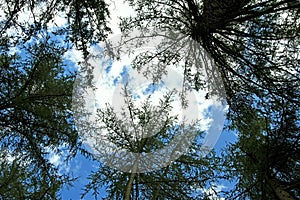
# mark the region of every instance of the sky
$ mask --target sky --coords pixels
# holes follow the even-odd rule
[[[221,132],[220,130],[225,119],[220,116],[226,112],[226,107],[214,107],[212,101],[204,99],[205,93],[203,90],[196,94],[196,105],[199,110],[199,115],[198,117],[202,119],[202,128],[207,131],[213,132],[218,134],[209,134],[213,138],[206,137],[207,145],[215,148],[218,151],[222,151],[226,144],[235,140],[235,135],[227,132]],[[50,151],[49,159],[52,164],[59,167],[62,173],[71,173],[74,177],[78,177],[77,181],[75,181],[73,187],[67,188],[63,188],[61,192],[63,200],[74,200],[79,199],[82,192],[82,189],[87,182],[87,177],[91,171],[95,171],[97,168],[97,162],[86,159],[85,157],[79,154],[68,164],[64,163],[63,160],[64,155],[58,155]],[[120,62],[108,62],[106,66],[102,66],[98,84],[99,88],[95,94],[96,104],[101,107],[107,102],[113,101],[113,92],[121,84],[134,74],[130,65],[130,58],[125,55]],[[139,82],[135,83],[135,95],[136,99],[142,101],[148,94],[152,94],[152,101],[154,102],[158,100],[170,86],[177,87],[178,83],[180,85],[182,77],[180,75],[182,72],[174,70],[172,76],[167,77],[160,83],[154,86],[149,82],[145,81],[144,83]],[[118,17],[122,16],[123,17],[134,14],[133,10],[121,0],[117,0],[115,1],[107,1],[110,5],[111,18],[110,25],[113,31],[109,38],[117,37],[121,33],[118,27],[119,22]],[[70,69],[79,67],[76,63],[83,60],[82,53],[74,49],[72,49],[64,54],[64,61]],[[55,17],[53,22],[48,23],[50,29],[56,26],[63,26],[67,23],[62,13],[58,13]],[[20,14],[20,20],[28,21],[33,20],[29,11],[25,11]],[[230,187],[230,184],[223,182],[216,189],[216,191],[226,187]],[[178,105],[173,106],[178,109],[172,110],[176,114],[183,114]],[[18,34],[18,30],[8,30],[10,35]],[[212,189],[208,188],[207,190],[200,192],[213,193]],[[93,199],[90,193],[83,199]],[[12,48],[11,53],[21,50],[17,48]],[[103,188],[101,195],[105,196],[105,188]],[[4,17],[0,10],[0,20]],[[211,116],[204,121],[205,116],[206,116]],[[217,197],[215,193],[213,197]]]

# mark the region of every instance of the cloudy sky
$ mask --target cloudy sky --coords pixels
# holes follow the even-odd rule
[[[124,81],[130,77],[131,82],[137,102],[142,102],[150,93],[152,96],[152,101],[155,102],[162,97],[165,92],[182,85],[182,72],[171,68],[169,75],[165,77],[161,83],[152,87],[150,81],[146,81],[136,74],[130,66],[130,62],[131,58],[124,54],[121,61],[109,62],[105,65],[99,65],[96,60],[95,66],[100,66],[97,71],[99,80],[97,80],[98,89],[95,94],[94,108],[101,107],[106,103],[113,102],[119,94],[115,94],[118,87],[124,83]],[[224,122],[224,115],[226,107],[217,105],[211,100],[206,100],[204,91],[195,94],[195,105],[198,109],[197,116],[201,119],[202,126],[201,128],[209,133],[205,139],[206,145],[214,147],[219,151],[228,142],[234,140],[234,135],[220,131]],[[54,153],[50,152],[49,157],[50,162],[60,167],[61,173],[70,172],[78,179],[71,188],[64,188],[62,191],[63,199],[78,199],[82,191],[80,191],[87,182],[86,178],[91,172],[96,170],[97,162],[88,160],[79,154],[71,163],[67,164],[63,162],[63,155],[58,155]],[[118,17],[125,17],[134,14],[133,10],[121,0],[107,1],[110,5],[111,19],[110,26],[114,32],[108,38],[118,38],[121,32],[118,27],[119,22]],[[64,54],[65,61],[69,66],[77,68],[76,63],[83,61],[82,54],[74,48]],[[50,29],[56,26],[64,26],[67,22],[62,13],[58,13],[53,21],[48,24]],[[24,10],[20,15],[19,21],[29,21],[33,20],[29,11]],[[177,100],[174,104],[173,112],[180,115],[183,113]],[[217,191],[225,187],[229,187],[228,183],[222,183],[214,190]],[[211,188],[201,192],[212,193],[215,198],[217,196]],[[18,30],[8,30],[10,35],[18,34]],[[11,53],[21,50],[17,48],[12,48]],[[3,18],[3,14],[0,9],[0,18]],[[90,193],[85,199],[91,199]],[[105,195],[105,189],[103,189],[103,195]]]
[[[128,76],[129,76],[134,89],[134,96],[138,97],[137,99],[137,104],[145,99],[147,95],[151,94],[153,102],[154,102],[163,96],[164,92],[172,87],[176,89],[178,85],[182,85],[182,72],[176,70],[162,81],[162,83],[151,88],[151,82],[143,79],[135,73],[132,71],[134,71],[130,66],[131,57],[124,55],[121,59],[121,61],[109,62],[103,62],[103,60],[96,60],[91,61],[94,66],[99,66],[99,63],[107,63],[99,67],[96,72],[98,90],[94,93],[95,101],[91,103],[96,107],[101,107],[107,103],[111,103],[117,98],[118,86],[124,85],[124,80],[128,80]],[[224,132],[221,134],[222,125],[224,124],[224,115],[226,107],[215,104],[215,107],[213,100],[206,100],[204,91],[195,94],[197,100],[196,104],[198,109],[198,116],[202,121],[202,129],[207,130],[208,134],[205,140],[207,146],[214,147],[219,150],[224,147],[226,143],[233,140],[234,136]],[[73,188],[63,191],[64,198],[77,199],[80,189],[86,182],[85,178],[90,170],[96,170],[96,163],[86,160],[83,156],[78,156],[71,164],[70,169],[75,169],[73,173],[80,177]],[[134,13],[131,8],[123,3],[122,1],[111,2],[110,8],[111,16],[111,25],[113,33],[108,37],[113,40],[119,37],[121,32],[118,27],[119,22],[118,17],[120,16],[124,17]],[[212,198],[216,198],[218,196],[214,192],[229,187],[228,183],[220,183],[220,185],[214,189],[210,188],[206,190],[198,190],[199,194],[204,192],[212,194]],[[70,50],[66,55],[68,59],[75,62],[80,60],[80,53],[74,50]],[[176,114],[181,114],[180,106],[173,105],[175,109],[172,111]],[[105,190],[103,188],[103,195],[105,194]],[[89,199],[88,195],[85,199]]]

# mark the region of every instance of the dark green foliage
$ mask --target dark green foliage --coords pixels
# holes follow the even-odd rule
[[[239,105],[236,113],[232,112],[230,116],[232,123],[232,129],[238,132],[238,142],[229,146],[227,150],[228,155],[224,159],[225,164],[224,171],[228,171],[232,179],[236,179],[238,181],[235,188],[233,189],[228,197],[235,199],[243,199],[247,198],[254,199],[299,199],[299,143],[300,139],[299,118],[300,106],[290,101],[278,96],[276,99],[270,98],[266,95],[263,99],[253,98],[250,93],[248,96],[244,96],[234,105]],[[298,100],[300,91],[292,90],[293,87],[288,87],[285,92],[290,94],[293,99]]]
[[[56,170],[52,167],[48,166],[49,169],[47,169],[40,164],[30,158],[29,159],[30,155],[24,156],[17,155],[16,151],[12,154],[7,151],[2,150],[1,153],[0,168],[1,166],[0,179],[0,199],[13,199],[17,200],[22,199],[57,199],[58,195],[57,193],[63,185],[71,181],[68,177],[58,174]]]
[[[227,99],[228,103],[233,102],[236,94],[244,90],[255,92],[262,89],[285,98],[289,98],[289,96],[282,93],[282,83],[287,81],[299,83],[299,65],[299,56],[297,56],[299,49],[299,14],[298,9],[300,5],[299,1],[292,0],[264,1],[249,0],[207,1],[196,1],[190,0],[180,1],[174,0],[161,2],[157,1],[151,1],[127,0],[135,9],[137,13],[136,17],[132,17],[123,19],[121,26],[125,33],[129,32],[135,28],[140,29],[151,34],[151,30],[156,29],[168,30],[170,34],[174,32],[178,34],[178,38],[173,34],[175,45],[165,45],[160,49],[157,50],[157,56],[161,55],[165,51],[170,51],[176,54],[181,45],[180,41],[185,41],[181,34],[191,37],[203,47],[217,63],[218,69],[222,76],[228,98]],[[188,62],[184,65],[186,78],[197,89],[203,88],[202,84],[194,84],[204,67],[190,58]],[[165,58],[167,63],[175,60],[173,54]],[[182,58],[188,57],[190,53],[186,52],[178,57]],[[192,70],[199,73],[187,73]],[[177,61],[182,60],[177,57]],[[192,66],[195,62],[196,66]],[[299,87],[298,83],[295,87]]]
[[[71,155],[77,151],[78,145],[78,136],[75,130],[72,120],[72,114],[70,110],[74,75],[70,74],[68,75],[64,74],[64,67],[62,63],[62,55],[64,50],[46,40],[42,41],[38,44],[32,44],[22,49],[25,55],[23,58],[17,54],[10,55],[2,51],[0,63],[1,63],[0,74],[1,85],[0,106],[0,135],[1,141],[0,146],[1,152],[6,152],[7,156],[11,156],[12,160],[8,162],[6,157],[1,159],[1,170],[3,173],[1,176],[2,188],[0,194],[9,199],[19,199],[38,198],[56,199],[56,195],[62,185],[67,179],[59,176],[57,170],[49,162],[47,158],[49,151],[60,152],[61,146],[69,150]],[[21,187],[19,193],[14,193],[15,189],[6,189],[8,188]],[[16,176],[17,178],[9,177]]]
[[[106,25],[108,14],[107,6],[103,1],[2,1],[0,6],[2,16],[0,22],[0,128],[0,199],[58,199],[61,187],[72,182],[68,174],[65,174],[50,163],[49,156],[54,153],[62,156],[63,162],[67,163],[79,150],[83,151],[74,123],[71,109],[73,86],[76,75],[71,67],[64,64],[64,53],[73,46],[82,51],[84,57],[88,55],[88,47],[96,41],[102,41],[110,30]],[[57,25],[55,19],[59,15],[65,18],[66,24]]]
[[[213,153],[203,158],[198,158],[202,151],[201,144],[195,141],[190,151],[166,167],[152,172],[138,173],[125,173],[105,166],[100,161],[98,171],[90,175],[90,181],[84,192],[94,191],[96,198],[101,187],[107,187],[107,199],[192,199],[191,195],[198,189],[202,189],[215,185],[219,179],[233,180],[237,181],[236,187],[225,194],[227,199],[300,199],[299,184],[300,180],[299,169],[299,71],[299,12],[300,2],[296,0],[183,0],[148,1],[140,0],[127,0],[137,13],[135,17],[123,19],[121,25],[122,32],[128,35],[134,28],[151,34],[154,28],[165,30],[173,40],[160,45],[156,52],[147,52],[136,59],[134,65],[139,69],[157,58],[160,64],[150,66],[147,72],[157,81],[164,72],[166,64],[176,64],[183,62],[185,79],[196,91],[207,87],[207,83],[203,79],[203,65],[200,61],[199,51],[206,50],[208,58],[213,58],[217,66],[214,70],[221,75],[230,108],[229,118],[232,130],[237,132],[238,141],[227,148],[227,156],[218,159]],[[25,1],[21,0],[6,1],[1,5],[4,15],[0,22],[0,185],[0,199],[58,199],[60,187],[71,181],[69,177],[61,174],[49,161],[47,157],[50,151],[57,153],[68,152],[69,156],[66,161],[81,148],[81,142],[75,128],[71,110],[72,92],[75,74],[69,72],[63,62],[63,53],[73,46],[82,51],[84,58],[89,57],[88,46],[105,39],[110,30],[107,26],[108,12],[106,3],[102,0]],[[118,146],[133,152],[144,153],[160,149],[175,137],[177,118],[169,116],[168,101],[161,101],[163,115],[153,108],[148,101],[138,110],[129,98],[127,107],[132,113],[120,119],[110,107],[98,113],[101,121],[106,125],[101,128],[109,132],[109,139]],[[158,133],[150,138],[143,138],[137,141],[134,135],[128,135],[129,130],[137,132],[151,129],[159,118],[164,125]],[[51,25],[58,13],[66,18],[66,24],[62,26]],[[20,21],[20,15],[26,11],[30,13],[32,19]],[[182,130],[188,132],[195,132],[200,139],[202,133],[196,130],[194,126]],[[182,55],[179,51],[185,44],[190,46]],[[209,195],[199,194],[194,198],[209,199]],[[132,171],[136,170],[136,165],[131,165]],[[13,53],[14,48],[22,50]],[[88,78],[87,85],[92,86]]]

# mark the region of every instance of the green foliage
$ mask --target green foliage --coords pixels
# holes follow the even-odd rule
[[[1,40],[9,40],[12,46],[23,44],[44,33],[51,33],[54,35],[66,37],[64,42],[68,43],[72,42],[72,45],[75,45],[77,49],[82,50],[85,57],[88,56],[88,47],[96,42],[103,41],[110,30],[107,25],[107,21],[109,17],[109,13],[106,3],[102,0],[74,0],[52,1],[43,1],[5,1],[5,3],[1,3],[1,9],[4,13],[4,19],[0,20],[1,26],[0,32],[1,34]],[[58,26],[56,21],[57,14],[63,18],[59,20],[65,20],[68,22]],[[24,15],[25,15],[25,19],[18,17]],[[31,18],[26,19],[26,14]]]
[[[1,158],[0,163],[0,199],[58,199],[61,187],[71,182],[67,174],[62,174],[49,160],[50,153],[65,154],[64,162],[69,161],[79,150],[83,151],[74,123],[71,109],[73,86],[76,75],[69,66],[65,66],[63,58],[65,52],[73,46],[82,51],[85,58],[88,54],[88,47],[98,41],[103,41],[109,31],[106,23],[109,14],[105,2],[101,0],[91,1],[2,1],[0,7],[1,11],[0,28],[0,141]],[[62,18],[57,21],[58,14]],[[67,23],[57,24],[65,21]]]
[[[189,82],[193,89],[199,90],[208,87],[210,83],[203,80],[203,72],[206,68],[201,54],[204,49],[207,54],[205,58],[213,58],[217,66],[211,74],[211,78],[220,72],[230,107],[229,118],[232,130],[237,132],[238,141],[228,146],[226,157],[218,158],[213,153],[203,158],[198,158],[203,150],[198,141],[202,134],[195,126],[178,126],[177,116],[170,116],[170,100],[168,96],[160,102],[160,107],[153,107],[148,100],[140,107],[135,106],[131,96],[126,96],[127,105],[120,118],[111,107],[98,111],[99,119],[104,125],[98,129],[109,132],[108,139],[119,147],[135,153],[147,153],[160,149],[170,142],[180,132],[194,132],[197,137],[188,153],[160,170],[142,173],[126,173],[105,166],[100,161],[98,170],[89,176],[91,182],[86,186],[83,196],[92,189],[96,198],[101,187],[107,187],[107,199],[191,199],[194,193],[215,184],[219,178],[237,181],[236,187],[224,195],[229,199],[300,199],[299,184],[300,180],[299,169],[299,37],[300,30],[299,11],[300,2],[296,0],[201,0],[168,0],[162,1],[126,0],[136,10],[136,16],[122,19],[121,28],[125,36],[135,28],[152,35],[153,28],[166,30],[169,34],[155,52],[147,52],[135,59],[134,65],[138,70],[148,63],[147,75],[158,81],[165,72],[165,65],[181,65],[184,70],[185,81]],[[71,108],[72,93],[75,74],[69,73],[63,63],[63,55],[67,49],[74,46],[82,52],[85,59],[89,56],[88,46],[105,39],[110,30],[107,25],[109,14],[106,3],[102,0],[24,1],[2,1],[0,8],[4,13],[0,22],[0,199],[58,199],[60,187],[71,181],[69,177],[60,174],[57,169],[48,161],[49,152],[62,153],[64,148],[72,158],[81,147],[81,141],[75,129]],[[150,137],[140,137],[161,123],[159,131]],[[56,15],[61,15],[67,22],[61,26],[53,23]],[[22,16],[26,11],[32,18],[23,20]],[[196,198],[211,198],[201,193]],[[128,164],[134,172],[137,166]],[[86,75],[91,76],[89,68]],[[91,86],[89,79],[86,85]],[[178,53],[184,48],[183,54]]]
[[[56,192],[60,190],[60,187],[70,181],[66,176],[59,175],[55,169],[51,168],[47,171],[40,167],[39,163],[35,163],[35,161],[25,156],[16,155],[16,153],[11,154],[7,151],[1,149],[1,157],[0,164],[1,168],[0,179],[0,195],[1,199],[17,199],[15,200],[24,199],[57,199],[58,196]],[[5,153],[6,155],[2,154]]]
[[[232,128],[238,132],[238,142],[229,146],[227,150],[228,154],[225,159],[225,169],[235,169],[228,171],[232,179],[237,179],[236,187],[231,191],[230,198],[235,199],[243,199],[247,198],[254,199],[295,199],[299,198],[299,191],[298,187],[299,179],[299,115],[300,110],[299,106],[281,98],[274,102],[270,99],[264,99],[264,102],[255,105],[253,100],[251,107],[243,106],[236,115],[231,116],[232,124]],[[288,91],[295,95],[299,91]]]
[[[70,151],[70,155],[74,154],[77,150],[79,145],[77,132],[75,131],[70,110],[74,75],[70,74],[65,74],[62,62],[62,56],[65,50],[61,48],[53,43],[46,40],[38,42],[40,43],[23,46],[22,52],[26,55],[10,54],[4,51],[1,52],[0,69],[1,90],[0,95],[0,135],[1,141],[0,145],[1,153],[10,152],[13,159],[9,161],[6,156],[1,158],[1,169],[2,173],[0,179],[2,183],[0,193],[5,199],[33,199],[40,198],[55,199],[62,184],[66,184],[68,181],[67,177],[59,176],[57,170],[49,161],[47,157],[49,150],[58,153],[61,151],[60,147],[63,146]],[[15,188],[21,188],[16,193]]]

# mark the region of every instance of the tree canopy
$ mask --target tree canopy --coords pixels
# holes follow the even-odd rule
[[[286,81],[292,83],[296,90],[299,86],[299,59],[298,55],[299,49],[299,1],[294,1],[290,0],[284,1],[231,0],[219,2],[220,1],[195,1],[191,0],[181,1],[174,0],[161,2],[159,1],[148,1],[147,3],[137,0],[127,0],[136,12],[136,16],[122,19],[121,27],[124,32],[128,32],[136,28],[144,30],[156,28],[180,33],[192,38],[200,44],[214,59],[218,66],[218,69],[222,74],[223,81],[225,85],[229,103],[237,101],[235,98],[239,92],[250,91],[259,96],[260,91],[265,91],[263,95],[267,94],[281,96],[291,101],[295,101],[291,95],[283,93]],[[196,88],[201,88],[201,84],[197,86],[197,80],[201,79],[201,65],[191,63],[187,63],[184,67],[188,78]],[[181,46],[176,44],[165,46],[163,52],[160,48],[156,54],[162,54],[166,52],[166,58],[167,62],[174,61],[174,55]],[[182,57],[189,57],[189,51],[184,55],[178,55]],[[177,38],[176,43],[177,43],[185,38]],[[189,71],[197,71],[194,73],[189,73]],[[174,54],[169,54],[171,49]]]
[[[291,200],[300,198],[299,149],[300,84],[299,47],[300,31],[299,0],[163,0],[125,0],[135,11],[135,15],[122,19],[120,25],[124,40],[136,41],[134,48],[140,47],[139,38],[165,37],[154,51],[139,54],[131,64],[139,70],[154,60],[158,61],[161,65],[148,65],[147,71],[156,82],[165,71],[166,65],[177,65],[183,68],[184,80],[196,91],[209,88],[209,94],[221,95],[229,105],[227,130],[236,133],[237,141],[230,143],[220,156],[213,152],[205,157],[198,156],[203,150],[199,141],[203,134],[196,125],[191,127],[180,126],[176,117],[169,116],[170,103],[168,97],[160,101],[160,110],[151,106],[151,101],[145,101],[142,107],[136,107],[130,93],[125,95],[129,115],[124,112],[120,119],[111,107],[98,110],[98,119],[104,125],[98,128],[107,132],[108,140],[117,146],[136,153],[147,153],[162,148],[180,132],[186,133],[193,132],[197,136],[189,151],[170,164],[158,170],[140,173],[136,173],[138,166],[128,162],[129,171],[123,172],[105,164],[103,158],[115,158],[113,152],[108,151],[106,156],[88,151],[83,147],[81,136],[76,128],[72,106],[72,98],[77,70],[69,66],[64,57],[65,52],[73,48],[81,51],[84,60],[90,57],[89,47],[103,41],[107,42],[106,38],[111,31],[108,26],[109,12],[107,3],[103,0],[79,0],[47,1],[1,0],[0,5],[0,138],[0,199],[57,199],[61,188],[72,181],[72,177],[62,173],[49,160],[49,153],[68,154],[63,162],[68,162],[80,151],[91,158],[98,161],[98,169],[89,175],[89,182],[83,190],[83,196],[93,190],[96,199],[100,198],[99,189],[104,186],[108,192],[105,199],[213,199],[214,195],[205,193],[206,188],[212,188],[223,180],[232,181],[235,187],[219,194],[226,199],[268,199]],[[165,125],[151,137],[137,139],[138,133],[148,133],[158,122]],[[203,53],[214,60],[216,68],[206,68],[203,62]],[[90,68],[86,70],[87,80],[85,87],[94,87],[90,81]],[[142,34],[133,38],[128,38],[136,29]],[[210,79],[215,80],[223,80],[211,86]],[[86,63],[78,63],[83,71]],[[208,79],[203,79],[205,71],[209,75]],[[86,130],[88,133],[91,124],[87,124]],[[124,163],[128,157],[121,157]],[[161,35],[161,30],[168,34]]]

